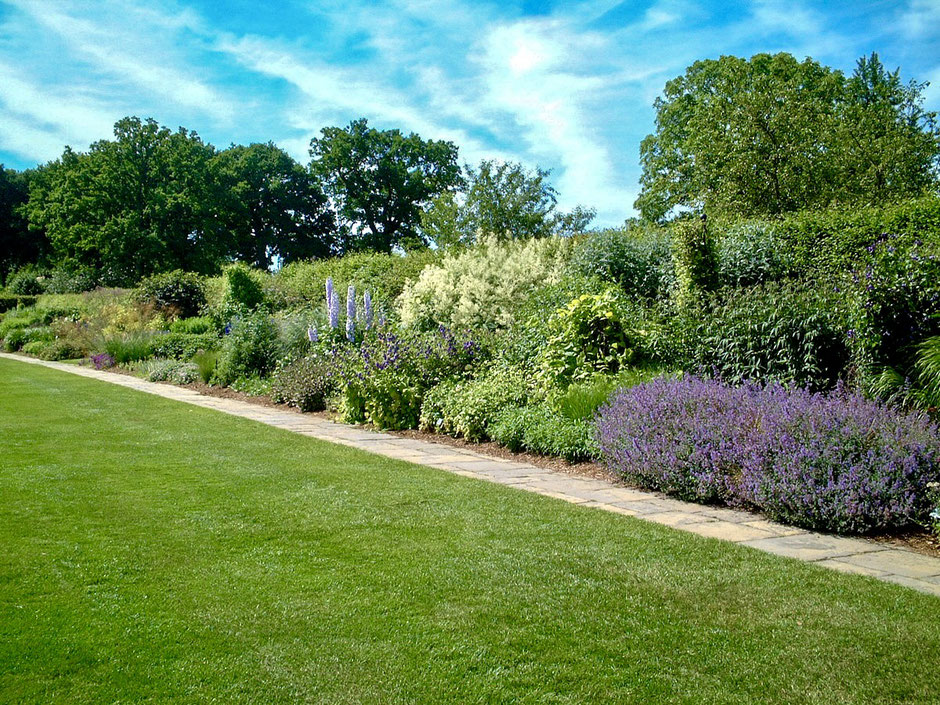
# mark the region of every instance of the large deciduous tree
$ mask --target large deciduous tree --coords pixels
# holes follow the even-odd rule
[[[18,266],[39,261],[46,253],[47,242],[42,232],[29,232],[25,208],[28,199],[29,187],[29,172],[20,172],[6,168],[0,163],[0,275]]]
[[[215,150],[185,128],[173,132],[154,121],[128,117],[115,123],[114,140],[102,140],[91,145],[88,153],[79,153],[67,148],[61,158],[41,168],[31,184],[28,211],[31,227],[45,229],[59,260],[97,268],[104,282],[129,285],[148,273],[177,269],[211,273],[226,254],[227,244],[214,208],[221,194],[209,165]]]
[[[448,192],[437,198],[423,217],[422,224],[425,234],[439,246],[470,245],[482,235],[492,235],[502,240],[541,237],[557,234],[569,234],[582,231],[594,217],[594,212],[579,207],[570,213],[557,212],[557,192],[548,180],[550,172],[539,168],[532,171],[517,163],[483,160],[477,168],[465,166],[464,190],[458,195]]]
[[[435,197],[456,187],[460,180],[456,145],[446,141],[424,140],[415,134],[405,136],[398,130],[379,130],[369,127],[365,119],[358,119],[345,128],[327,127],[310,143],[311,171],[321,179],[341,218],[346,238],[344,249],[389,252],[396,247],[409,248],[426,245],[419,228],[421,213]]]
[[[748,60],[730,56],[695,62],[683,75],[667,82],[663,96],[656,100],[656,131],[641,144],[642,191],[635,205],[646,218],[659,221],[676,207],[752,216],[771,216],[795,210],[858,202],[871,203],[917,195],[935,181],[940,145],[934,114],[921,109],[923,84],[902,84],[897,72],[887,73],[876,56],[861,60],[851,79],[810,59],[800,62],[787,53],[759,54]]]
[[[327,257],[335,252],[335,217],[323,192],[314,176],[285,152],[271,143],[245,146],[237,145],[218,153],[212,162],[226,197],[219,203],[219,216],[230,236],[230,255],[261,268],[269,267],[274,257],[286,263],[295,259]]]

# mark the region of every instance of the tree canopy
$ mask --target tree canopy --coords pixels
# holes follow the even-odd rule
[[[25,212],[29,191],[29,173],[7,169],[0,163],[0,274],[18,265],[35,262],[45,254],[46,244],[42,233],[30,233]]]
[[[667,82],[663,96],[656,100],[656,131],[641,142],[642,191],[635,205],[646,219],[661,220],[676,207],[748,216],[772,216],[801,209],[853,203],[874,203],[917,195],[936,182],[940,141],[935,114],[922,109],[922,91],[926,84],[902,84],[898,72],[888,73],[876,55],[861,59],[851,79],[810,59],[801,62],[788,54],[757,54],[749,60],[730,56],[695,62],[683,75]]]
[[[352,121],[347,128],[327,127],[310,144],[311,172],[320,178],[328,194],[334,200],[347,242],[345,249],[390,252],[396,247],[410,248],[427,245],[419,230],[421,214],[434,198],[457,187],[460,182],[460,171],[457,161],[457,146],[447,141],[424,140],[416,134],[404,135],[398,130],[379,130],[369,127],[366,118]]]
[[[554,234],[571,234],[582,231],[594,217],[594,212],[580,207],[569,213],[557,212],[557,192],[548,180],[551,172],[541,169],[527,170],[522,164],[484,160],[476,168],[466,165],[464,169],[463,189],[458,193],[448,191],[436,198],[422,219],[422,227],[427,237],[442,247],[473,244],[482,235],[491,235],[501,240],[543,237]]]

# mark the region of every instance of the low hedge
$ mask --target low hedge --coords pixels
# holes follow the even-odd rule
[[[22,306],[33,306],[38,300],[38,295],[25,295],[6,293],[0,293],[0,313]]]
[[[159,333],[154,336],[151,342],[153,356],[160,358],[189,359],[200,350],[209,351],[217,350],[221,345],[221,339],[214,333],[189,333],[170,332],[166,333]]]

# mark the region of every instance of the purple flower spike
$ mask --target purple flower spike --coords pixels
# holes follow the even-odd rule
[[[307,335],[310,342],[314,343],[318,342],[318,331],[315,325],[308,326]]]
[[[335,290],[331,290],[331,297],[328,302],[329,325],[331,329],[337,329],[339,322],[339,308],[340,308],[338,295]]]
[[[355,288],[353,284],[350,284],[348,288],[347,297],[347,301],[346,336],[350,342],[354,342],[355,330],[355,318],[356,314],[355,293]]]
[[[333,282],[332,277],[328,277],[325,284],[326,292],[326,298],[327,306],[329,307],[332,301],[334,292],[334,286]]]
[[[373,312],[371,295],[369,291],[364,292],[364,307],[365,325],[366,331],[372,327],[373,319]]]

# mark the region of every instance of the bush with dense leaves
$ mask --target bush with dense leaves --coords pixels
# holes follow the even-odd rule
[[[735,388],[714,380],[688,377],[677,379],[660,379],[618,392],[601,410],[598,422],[598,441],[609,468],[628,481],[695,501],[720,502],[759,509],[774,519],[814,529],[853,533],[897,529],[924,522],[930,510],[926,483],[940,479],[940,430],[922,413],[903,413],[842,389],[828,394],[750,383]]]
[[[151,340],[151,347],[152,355],[159,358],[190,359],[199,351],[214,351],[220,348],[222,341],[216,333],[197,333],[161,332],[155,334]]]
[[[170,323],[169,329],[171,333],[201,334],[210,333],[216,330],[213,318],[206,316],[194,317],[175,320]]]
[[[615,373],[636,358],[636,344],[633,333],[630,307],[616,288],[608,287],[598,293],[585,293],[571,300],[564,306],[554,311],[548,319],[546,340],[539,357],[540,375],[547,387],[565,388],[572,382],[585,380],[599,373]]]
[[[282,362],[274,371],[271,383],[271,394],[273,401],[295,407],[304,412],[320,411],[326,408],[326,400],[336,390],[337,384],[334,363],[323,355],[311,355],[294,360]]]
[[[441,325],[457,328],[489,329],[506,328],[516,320],[517,313],[534,288],[557,282],[562,278],[572,247],[571,240],[554,237],[524,241],[500,242],[491,237],[483,240],[482,244],[456,254],[446,256],[439,264],[427,266],[416,281],[406,286],[399,300],[402,325],[428,330]]]
[[[134,295],[138,301],[151,304],[159,311],[182,318],[196,316],[206,303],[205,284],[198,274],[175,270],[150,276],[140,281]]]
[[[884,367],[891,367],[906,377],[913,374],[917,351],[917,344],[929,337],[940,334],[940,238],[928,241],[902,236],[888,236],[870,247],[867,265],[857,277],[853,291],[851,315],[851,335],[855,362],[863,378]]]
[[[25,295],[11,294],[0,292],[0,313],[2,313],[21,306],[26,307],[34,305],[38,297],[34,295]]]
[[[30,343],[44,343],[51,342],[55,337],[53,330],[47,326],[37,326],[33,327],[19,327],[9,329],[3,340],[4,348],[7,352],[15,352],[23,348]],[[23,352],[30,352],[26,350]]]
[[[55,339],[51,340],[35,340],[30,342],[23,346],[22,351],[27,354],[35,356],[45,360],[69,360],[83,357],[84,353],[82,349],[76,346],[68,340]]]
[[[54,269],[44,282],[46,292],[52,294],[82,293],[94,289],[98,283],[98,277],[95,270],[87,267],[79,267],[61,266]]]
[[[424,334],[413,332],[396,333],[381,331],[367,335],[359,346],[341,346],[334,351],[340,383],[340,414],[349,423],[371,423],[381,428],[398,429],[418,428],[422,404],[428,390],[446,380],[465,377],[471,365],[479,359],[480,347],[472,340],[457,336],[441,326],[436,332]]]
[[[268,294],[279,307],[301,307],[323,303],[324,282],[331,277],[338,292],[345,292],[350,284],[354,284],[358,292],[370,291],[377,307],[384,307],[388,314],[407,283],[415,281],[426,266],[436,263],[441,259],[440,253],[432,250],[410,252],[404,255],[373,253],[355,253],[340,257],[313,261],[288,263],[268,283]]]
[[[12,273],[6,278],[6,289],[12,294],[24,296],[33,296],[41,294],[45,291],[45,272],[42,270],[32,265],[28,265]]]
[[[536,396],[530,375],[523,369],[503,364],[490,367],[471,380],[446,380],[426,393],[421,409],[420,429],[466,438],[472,441],[488,441],[488,426],[503,409],[527,404]]]
[[[856,270],[868,247],[877,243],[886,234],[901,234],[913,239],[940,242],[940,196],[932,195],[881,207],[860,208],[849,210],[805,211],[788,216],[774,226],[784,249],[792,254],[795,266],[805,275],[821,281],[830,281],[841,274]]]
[[[850,360],[844,294],[834,289],[823,289],[796,282],[771,282],[760,286],[743,289],[726,289],[711,297],[700,306],[679,312],[665,319],[664,326],[650,325],[651,335],[665,337],[651,342],[651,347],[657,350],[662,363],[681,369],[719,376],[729,381],[749,379],[775,381],[820,389],[832,388],[844,374]]]
[[[230,333],[224,337],[220,351],[216,369],[216,377],[219,384],[227,386],[237,379],[266,375],[273,370],[278,358],[278,329],[271,317],[262,311],[240,317],[232,325]]]
[[[582,419],[571,419],[543,405],[509,408],[496,415],[489,428],[489,435],[497,442],[515,452],[526,451],[538,454],[561,457],[572,463],[597,458],[598,449],[594,436],[594,427],[592,422]]]
[[[666,299],[675,284],[675,274],[672,252],[671,236],[665,228],[654,226],[634,227],[617,230],[604,230],[584,238],[574,248],[569,265],[570,271],[586,277],[594,277],[619,285],[627,295],[652,299]]]
[[[793,255],[785,248],[773,224],[761,221],[738,223],[722,230],[716,244],[717,268],[717,277],[719,286],[736,287],[746,287],[781,279],[791,275],[794,271]]]

